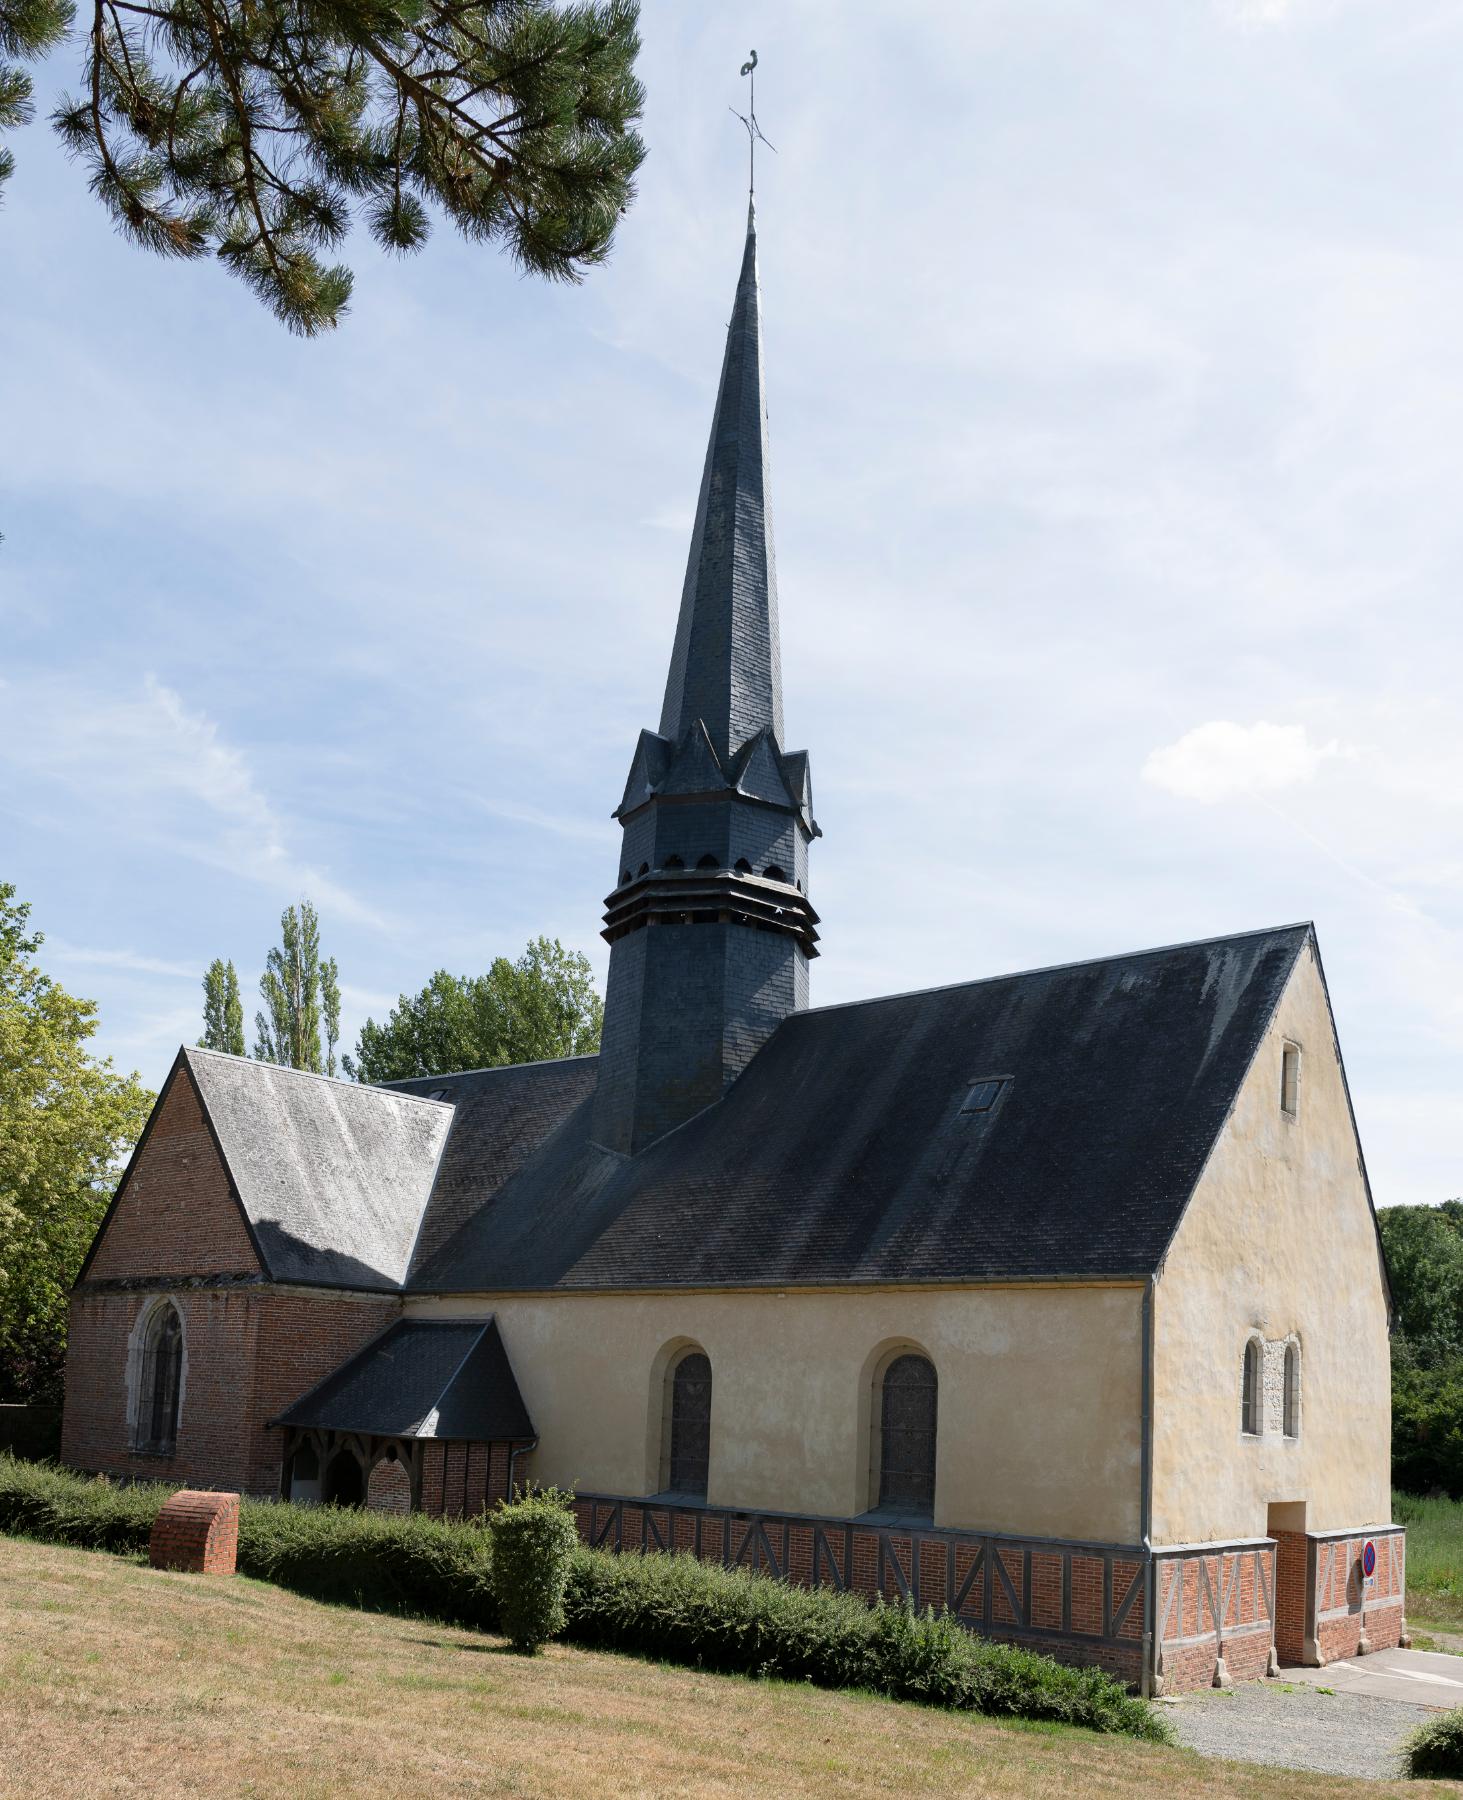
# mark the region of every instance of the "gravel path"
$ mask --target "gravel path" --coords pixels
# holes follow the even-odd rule
[[[1417,1725],[1436,1714],[1432,1708],[1359,1695],[1329,1694],[1314,1688],[1294,1687],[1272,1682],[1239,1684],[1231,1692],[1209,1691],[1184,1696],[1175,1704],[1160,1703],[1159,1709],[1172,1725],[1181,1742],[1205,1755],[1327,1773],[1385,1779],[1400,1775],[1400,1744]]]

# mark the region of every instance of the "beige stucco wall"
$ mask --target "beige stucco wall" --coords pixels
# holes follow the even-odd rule
[[[410,1316],[495,1315],[541,1444],[523,1470],[538,1480],[614,1494],[642,1495],[658,1489],[665,1366],[674,1347],[693,1341],[708,1353],[713,1369],[712,1435],[708,1499],[712,1504],[838,1516],[860,1513],[869,1506],[869,1417],[875,1372],[895,1345],[921,1347],[935,1363],[939,1384],[935,1523],[945,1525],[1131,1543],[1139,1536],[1141,1361],[1141,1288],[1057,1288],[514,1296],[409,1302]]]
[[[1389,1519],[1390,1375],[1384,1282],[1322,980],[1312,951],[1302,957],[1172,1246],[1154,1293],[1154,1543],[1163,1544],[1265,1534],[1269,1504],[1305,1502],[1307,1530],[1381,1524]],[[1264,1433],[1257,1439],[1240,1433],[1243,1344],[1252,1333],[1276,1346],[1265,1359],[1267,1401]],[[1282,1434],[1276,1367],[1280,1341],[1293,1336],[1301,1348],[1301,1435],[1289,1441]],[[1299,1105],[1294,1120],[1280,1106],[1282,1048],[1287,1038],[1302,1048]]]

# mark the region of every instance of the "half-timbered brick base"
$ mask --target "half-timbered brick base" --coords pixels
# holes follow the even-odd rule
[[[755,1570],[797,1583],[947,1609],[964,1624],[984,1636],[1050,1653],[1066,1663],[1097,1664],[1137,1687],[1142,1681],[1145,1555],[1141,1548],[995,1536],[951,1530],[579,1495],[574,1506],[580,1537],[591,1546],[626,1551],[683,1551],[723,1565]]]
[[[1314,1626],[1305,1647],[1304,1662],[1321,1664],[1358,1655],[1364,1637],[1369,1651],[1397,1647],[1404,1632],[1405,1575],[1405,1531],[1395,1529],[1314,1534],[1307,1539],[1307,1592],[1311,1602]],[[1376,1563],[1371,1585],[1367,1585],[1362,1563],[1363,1546],[1369,1540],[1375,1545]]]

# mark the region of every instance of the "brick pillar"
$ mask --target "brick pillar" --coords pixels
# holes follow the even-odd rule
[[[1311,1597],[1307,1573],[1308,1559],[1308,1539],[1305,1533],[1275,1530],[1270,1533],[1276,1544],[1275,1599],[1275,1648],[1282,1664],[1299,1665],[1305,1661],[1305,1643],[1310,1630],[1309,1614]]]
[[[150,1535],[149,1558],[152,1567],[208,1573],[231,1574],[235,1573],[239,1510],[239,1494],[183,1489],[172,1495],[159,1511]]]

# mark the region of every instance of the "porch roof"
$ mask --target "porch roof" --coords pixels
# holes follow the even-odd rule
[[[466,1440],[477,1442],[528,1440],[536,1436],[494,1319],[449,1321],[399,1320],[273,1421],[293,1428],[350,1431],[381,1437]]]

